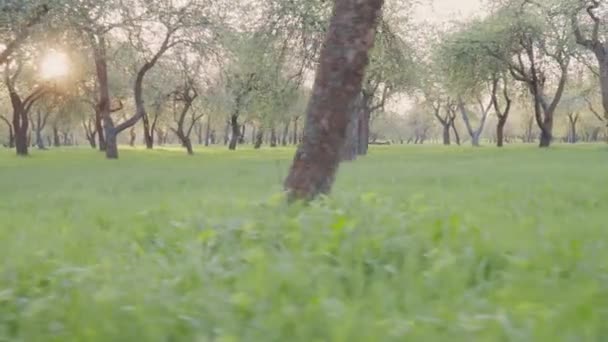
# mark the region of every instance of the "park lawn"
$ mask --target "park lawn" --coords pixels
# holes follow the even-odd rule
[[[288,149],[228,152],[218,148],[200,150],[191,158],[178,149],[154,151],[123,150],[119,161],[105,161],[100,153],[85,149],[33,151],[31,157],[19,159],[10,151],[0,150],[0,341],[496,341],[606,341],[608,333],[608,147],[601,145],[559,146],[546,150],[520,146],[507,148],[375,147],[370,156],[342,166],[333,196],[304,207],[286,207],[279,192],[294,150]]]

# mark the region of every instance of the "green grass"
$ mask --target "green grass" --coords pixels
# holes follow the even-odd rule
[[[333,195],[306,208],[285,206],[279,195],[292,150],[230,152],[213,148],[188,158],[182,151],[123,151],[119,161],[105,161],[100,154],[84,149],[35,152],[29,158],[17,159],[11,151],[0,150],[0,341],[498,341],[608,341],[608,147],[600,146],[558,147],[543,151],[530,147],[490,148],[392,147],[374,148],[370,156],[342,167]]]

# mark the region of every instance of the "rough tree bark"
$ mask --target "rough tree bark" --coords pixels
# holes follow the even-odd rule
[[[313,91],[307,110],[307,117],[303,141],[297,151],[285,185],[289,200],[311,200],[321,194],[329,193],[333,184],[339,166],[342,148],[344,144],[350,114],[348,110],[349,106],[360,92],[366,67],[369,61],[369,50],[373,47],[377,22],[384,0],[335,0],[333,13],[323,48],[320,57],[320,62],[316,75]]]

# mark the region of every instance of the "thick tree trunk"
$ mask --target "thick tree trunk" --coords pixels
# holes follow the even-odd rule
[[[106,144],[106,158],[111,159],[118,159],[117,131],[112,127],[105,126]]]
[[[472,146],[475,147],[480,147],[480,135],[478,133],[474,133],[471,137]]]
[[[452,124],[443,124],[443,145],[447,146],[451,145],[450,135],[451,125]]]
[[[608,121],[608,43],[604,43],[595,53],[598,60],[599,66],[599,70],[600,88],[602,96],[602,103],[604,111],[604,118]]]
[[[255,149],[260,149],[263,143],[264,134],[264,130],[261,126],[256,135],[254,146]]]
[[[229,150],[236,150],[238,142],[241,132],[240,127],[238,121],[238,115],[232,115],[231,118],[230,125],[232,132],[230,139],[229,148]]]
[[[553,139],[552,130],[553,132],[553,113],[545,113],[545,118],[542,125],[541,130],[540,142],[539,147],[544,148],[550,147],[551,144]]]
[[[499,119],[497,124],[496,133],[496,141],[497,147],[503,147],[504,145],[504,128],[506,124],[506,119]]]
[[[321,194],[330,192],[339,166],[342,151],[351,114],[348,110],[350,105],[361,91],[362,82],[369,59],[368,53],[374,42],[376,22],[383,4],[383,0],[335,0],[333,14],[322,51],[311,98],[307,110],[307,117],[303,142],[296,153],[289,175],[284,183],[290,200],[310,200]]]

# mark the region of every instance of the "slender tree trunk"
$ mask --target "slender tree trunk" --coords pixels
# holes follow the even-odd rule
[[[371,112],[364,101],[359,118],[358,128],[357,147],[357,155],[366,155],[368,154],[370,135],[370,128]]]
[[[236,150],[239,138],[240,138],[241,130],[238,121],[238,114],[231,116],[230,126],[232,130],[232,134],[230,138],[229,150]]]
[[[330,192],[338,168],[350,118],[349,107],[361,90],[366,67],[369,61],[369,51],[373,45],[377,20],[383,4],[383,0],[335,0],[333,14],[322,51],[311,98],[307,110],[307,118],[303,142],[296,153],[289,175],[284,183],[290,200],[310,200],[321,194]]]
[[[203,134],[203,124],[200,120],[196,125],[196,129],[197,141],[198,145],[203,145],[205,141]]]
[[[205,146],[207,147],[210,145],[211,141],[211,118],[209,114],[207,117],[206,131],[205,136]]]
[[[290,121],[287,121],[284,126],[281,142],[282,147],[283,146],[287,146],[288,142],[289,133]]]
[[[238,143],[242,145],[243,144],[245,143],[245,139],[246,131],[247,124],[245,123],[241,125],[241,130],[239,134],[239,136]]]
[[[278,143],[278,137],[277,139],[276,129],[274,125],[271,126],[270,143],[270,147],[275,148],[273,147],[277,147]]]
[[[296,116],[293,121],[294,123],[292,139],[292,143],[293,145],[297,145],[298,143],[298,130],[299,116]]]
[[[135,126],[133,126],[132,128],[131,126],[130,132],[129,130],[130,136],[129,145],[132,147],[134,147],[137,136],[135,129]]]
[[[97,135],[99,150],[101,151],[105,151],[106,147],[105,137],[104,132],[102,121],[102,115],[101,111],[97,108],[95,110],[95,124]],[[95,148],[96,148],[93,143],[92,145],[94,149]]]
[[[143,115],[142,116],[143,130],[144,140],[146,147],[146,149],[153,149],[154,145],[154,142],[152,130],[150,126],[149,118],[147,114],[147,113]],[[135,134],[135,131],[130,134]]]
[[[452,131],[453,131],[456,142],[456,143],[459,147],[461,145],[461,141],[459,133],[457,129],[454,121],[452,121],[451,125]],[[449,129],[448,130],[449,132]],[[449,136],[449,133],[448,134]]]

